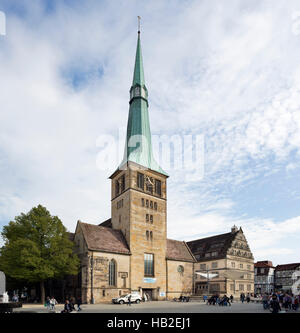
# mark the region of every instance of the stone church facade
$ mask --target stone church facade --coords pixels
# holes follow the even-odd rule
[[[111,218],[98,225],[94,225],[78,221],[73,238],[75,250],[81,261],[78,290],[84,303],[110,302],[112,298],[134,291],[141,293],[146,293],[154,300],[172,299],[183,294],[191,295],[200,290],[201,281],[197,281],[197,271],[201,270],[203,263],[217,260],[224,262],[218,267],[229,271],[227,266],[233,255],[238,266],[239,260],[253,266],[253,257],[249,248],[243,250],[250,254],[247,258],[240,256],[233,249],[237,238],[244,238],[239,241],[244,244],[245,240],[242,230],[235,230],[230,233],[231,237],[227,237],[225,241],[220,240],[218,250],[212,251],[208,240],[204,248],[200,240],[186,243],[182,241],[167,239],[167,174],[158,164],[153,157],[148,110],[148,92],[145,84],[139,31],[133,81],[130,91],[130,103],[125,149],[123,161],[111,176]],[[227,276],[224,287],[217,288],[220,292],[226,291],[230,280]],[[247,283],[252,285],[249,290],[253,291],[254,278],[253,274],[253,282],[250,277]],[[220,251],[215,257],[208,257],[208,253]]]

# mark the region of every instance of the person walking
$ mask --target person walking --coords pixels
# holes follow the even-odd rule
[[[230,297],[230,302],[233,303],[234,298],[232,294]]]
[[[240,298],[241,302],[244,303],[245,298],[245,294],[243,293],[241,293]]]
[[[56,299],[55,299],[53,295],[50,300],[50,310],[53,311],[55,310],[55,306],[57,303]]]
[[[81,307],[82,301],[80,296],[76,298],[78,299],[76,301],[77,307],[77,311],[81,311],[82,310]]]
[[[281,307],[276,295],[274,294],[273,293],[272,300],[270,302],[270,308],[272,309],[272,313],[279,313],[277,312],[281,311]]]
[[[268,297],[267,293],[265,293],[262,298],[263,308],[266,310],[268,307]]]
[[[127,305],[130,306],[131,306],[131,295],[128,296],[128,301]]]
[[[45,304],[45,306],[49,312],[50,308],[50,299],[49,295],[46,299]]]

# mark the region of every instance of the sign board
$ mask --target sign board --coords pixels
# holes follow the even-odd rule
[[[6,280],[5,275],[1,270],[0,272],[0,295],[3,295],[5,293],[6,289]]]
[[[156,278],[144,278],[144,283],[155,283],[156,282]]]

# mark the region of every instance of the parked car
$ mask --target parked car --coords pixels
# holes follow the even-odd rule
[[[137,304],[141,302],[142,300],[142,296],[141,298],[140,294],[135,293],[131,293],[131,294],[126,294],[116,298],[113,298],[112,301],[115,304],[121,304],[128,303],[128,299],[129,295],[131,296],[131,302],[133,303],[137,303]]]

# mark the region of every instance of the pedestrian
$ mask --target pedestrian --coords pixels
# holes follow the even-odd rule
[[[50,310],[50,299],[49,295],[46,299],[45,303],[45,307],[47,307],[47,310]]]
[[[127,305],[130,306],[131,306],[131,295],[128,296],[128,301]]]
[[[244,293],[241,293],[240,298],[241,302],[244,303],[245,297]]]
[[[233,303],[234,298],[232,294],[230,297],[231,304],[232,303]]]
[[[273,294],[272,299],[270,303],[270,308],[272,309],[272,313],[279,313],[277,312],[281,311],[280,303],[279,302],[277,298],[276,294]]]
[[[53,312],[55,310],[55,306],[57,303],[56,299],[55,299],[53,295],[50,300],[50,308]]]
[[[203,297],[203,301],[206,302],[208,297],[206,296],[208,295],[204,295]]]
[[[267,293],[265,293],[262,298],[263,308],[266,310],[268,307],[268,297]]]
[[[80,296],[76,298],[78,299],[76,301],[77,305],[77,311],[81,311],[82,310],[81,307],[82,301]]]
[[[70,304],[68,299],[66,299],[64,306],[64,310],[61,311],[61,313],[70,313],[72,311],[70,307]]]
[[[74,297],[70,297],[70,298],[69,302],[71,311],[75,311],[75,298]]]
[[[246,299],[247,303],[249,303],[251,299],[250,298],[250,294],[248,292]]]

